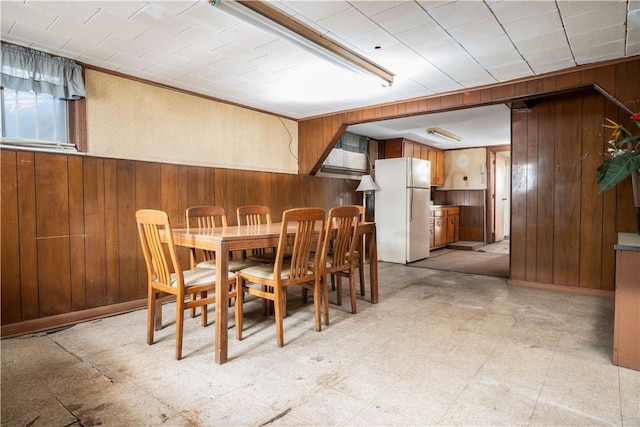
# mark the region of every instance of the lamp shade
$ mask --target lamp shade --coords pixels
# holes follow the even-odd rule
[[[356,191],[360,192],[361,191],[372,191],[379,190],[379,188],[372,178],[371,175],[362,175],[360,183],[356,189]]]

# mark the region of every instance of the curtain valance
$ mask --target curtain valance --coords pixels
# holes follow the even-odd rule
[[[61,99],[74,100],[86,97],[86,92],[82,74],[82,67],[70,59],[54,57],[48,54],[14,45],[2,44],[2,56],[1,83],[3,87],[20,91],[32,91],[36,93],[45,93]]]

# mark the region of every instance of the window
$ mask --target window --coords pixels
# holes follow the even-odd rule
[[[344,133],[330,153],[323,165],[323,170],[329,172],[335,170],[343,172],[367,172],[367,152],[368,138],[363,136],[347,132]]]
[[[47,94],[37,94],[33,92],[26,92],[9,89],[2,89],[2,136],[9,139],[15,139],[48,142],[68,144],[68,120],[67,101]]]
[[[63,151],[72,151],[85,150],[84,136],[80,130],[84,128],[81,124],[84,114],[84,99],[85,91],[81,67],[69,59],[51,57],[44,53],[16,46],[2,44],[2,87],[0,101],[0,116],[2,123],[2,145],[17,148]]]

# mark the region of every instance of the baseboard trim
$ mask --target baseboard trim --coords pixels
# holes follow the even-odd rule
[[[508,279],[508,284],[512,286],[540,289],[550,291],[581,295],[594,296],[610,299],[615,299],[615,291],[603,290],[599,289],[583,288],[543,283],[518,280],[512,279]]]
[[[125,313],[141,309],[146,308],[147,304],[147,298],[139,300],[105,306],[74,312],[51,316],[19,322],[1,326],[0,331],[0,338],[4,339],[28,334],[59,329],[65,328],[83,322]]]

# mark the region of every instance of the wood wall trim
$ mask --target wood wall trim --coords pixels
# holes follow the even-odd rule
[[[83,322],[142,309],[146,308],[146,299],[140,299],[138,300],[104,306],[91,309],[34,319],[12,324],[2,325],[0,334],[2,339],[23,335],[27,333],[33,333],[64,328]]]
[[[615,299],[615,291],[596,289],[590,289],[577,287],[558,285],[536,282],[524,281],[522,280],[508,279],[507,283],[512,286],[536,289],[580,295],[593,296],[609,299]]]

